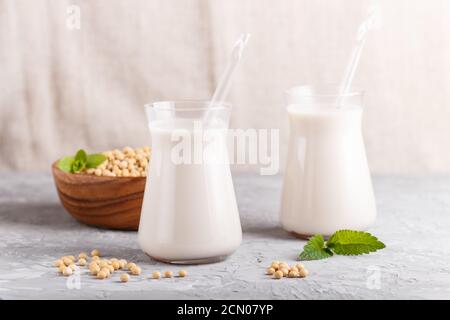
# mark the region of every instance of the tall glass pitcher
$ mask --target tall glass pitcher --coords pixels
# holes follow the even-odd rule
[[[339,96],[337,87],[327,87],[317,88],[310,86],[302,86],[288,90],[288,112],[290,123],[290,134],[287,161],[284,177],[281,211],[281,223],[286,230],[300,237],[306,237],[317,234],[328,236],[340,229],[365,230],[374,223],[376,216],[376,208],[371,179],[366,156],[361,127],[362,117],[362,93],[355,92]]]
[[[158,102],[146,106],[152,141],[152,158],[150,162],[138,235],[140,245],[143,251],[155,259],[171,263],[203,263],[221,260],[236,250],[240,244],[242,236],[240,221],[229,164],[227,149],[227,134],[231,106],[223,104],[211,107],[207,101],[181,101],[177,102]]]

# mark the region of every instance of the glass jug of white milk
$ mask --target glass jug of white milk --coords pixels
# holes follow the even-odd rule
[[[328,86],[323,87],[301,86],[288,90],[288,112],[290,123],[290,132],[287,161],[284,178],[280,219],[283,228],[299,237],[304,238],[317,234],[328,236],[341,229],[364,230],[371,226],[376,218],[376,208],[371,179],[362,134],[362,93],[356,92],[340,95],[338,87]]]
[[[227,134],[231,107],[226,104],[212,106],[206,101],[155,102],[146,106],[148,120],[152,142],[152,158],[150,162],[138,234],[139,243],[143,251],[155,259],[170,263],[189,264],[215,262],[223,259],[235,251],[241,243],[242,234],[240,221],[229,164],[227,144]]]

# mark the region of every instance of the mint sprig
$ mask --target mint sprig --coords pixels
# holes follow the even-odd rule
[[[77,173],[82,171],[82,170],[86,168],[87,158],[87,154],[84,150],[80,150],[76,153],[75,158],[72,164],[72,168],[71,172]]]
[[[329,258],[334,254],[341,255],[358,255],[367,254],[385,248],[385,244],[380,241],[374,236],[366,232],[347,230],[341,230],[336,232],[325,242],[322,235],[316,235],[310,238],[307,244],[304,246],[303,251],[299,256],[300,260],[319,260]]]
[[[58,168],[65,172],[72,173],[78,173],[82,171],[87,168],[96,168],[103,163],[107,159],[104,155],[100,154],[92,154],[88,155],[85,151],[81,149],[73,156],[65,157],[61,159],[58,163]]]
[[[106,161],[106,157],[102,154],[92,154],[87,156],[86,165],[87,168],[96,168],[100,165],[105,161]]]
[[[325,259],[332,256],[333,252],[329,249],[326,246],[324,239],[322,235],[317,235],[310,238],[308,242],[304,247],[303,251],[300,255],[300,260],[318,260]]]

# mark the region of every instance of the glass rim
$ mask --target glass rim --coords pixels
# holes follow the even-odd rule
[[[340,85],[332,84],[312,85],[300,85],[290,88],[284,92],[288,95],[296,95],[303,98],[336,98],[340,97],[347,98],[360,96],[364,96],[365,91],[357,87],[352,86],[350,91],[346,93],[339,93]],[[296,93],[295,91],[299,89],[317,89],[317,93],[306,94],[304,93]],[[327,90],[332,88],[336,90],[331,92],[327,92],[326,88]],[[315,92],[315,90],[311,90],[309,91]]]
[[[222,110],[228,110],[232,108],[232,104],[225,101],[221,102],[217,102],[212,106],[210,106],[210,100],[192,99],[186,100],[163,100],[145,104],[143,107],[160,111],[170,110],[174,110],[178,112],[189,112],[198,111],[215,110],[213,111]],[[202,106],[185,107],[190,104],[194,105],[197,104]]]

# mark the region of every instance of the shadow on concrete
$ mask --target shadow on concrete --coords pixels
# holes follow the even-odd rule
[[[286,231],[279,226],[256,226],[252,227],[244,227],[243,230],[244,234],[250,235],[250,236],[254,235],[255,236],[274,239],[281,240],[295,240],[296,238]]]
[[[59,203],[32,203],[34,202],[20,203],[15,202],[13,203],[0,203],[0,222],[5,228],[8,225],[26,225],[41,226],[54,227],[59,230],[72,228],[81,224],[71,217]]]

